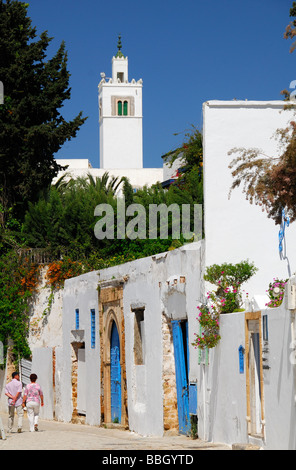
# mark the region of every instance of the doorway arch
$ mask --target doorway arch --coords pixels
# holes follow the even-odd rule
[[[99,291],[99,317],[100,339],[101,371],[101,422],[106,424],[119,422],[123,427],[128,427],[128,404],[125,353],[125,321],[123,309],[123,282],[115,279],[111,281],[101,282]]]

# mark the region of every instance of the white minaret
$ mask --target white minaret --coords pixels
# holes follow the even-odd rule
[[[105,169],[122,169],[143,168],[142,94],[142,79],[135,81],[133,78],[131,82],[128,81],[128,58],[123,55],[121,51],[121,36],[118,37],[118,51],[115,57],[112,58],[112,78],[107,78],[104,73],[101,73],[101,80],[98,87],[99,91],[99,115],[100,149],[100,168]]]

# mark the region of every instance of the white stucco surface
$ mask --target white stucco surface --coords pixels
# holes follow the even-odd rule
[[[222,442],[230,444],[254,442],[248,434],[247,418],[246,358],[244,362],[244,373],[239,373],[239,358],[238,349],[241,344],[245,349],[245,312],[220,315],[220,330],[222,338],[218,346],[210,351],[209,358],[209,365],[201,365],[198,392],[199,436],[205,440]],[[293,331],[292,322],[295,326],[295,314],[287,309],[285,302],[278,308],[262,310],[262,315],[268,315],[268,341],[263,343],[264,364],[269,367],[263,370],[263,395],[265,423],[263,439],[258,439],[256,444],[267,450],[295,450],[296,442],[295,421],[296,417],[295,384],[295,351],[292,346],[291,330]]]
[[[75,309],[79,307],[80,317],[80,327],[85,342],[86,356],[86,380],[89,393],[86,414],[87,424],[100,424],[100,354],[99,350],[100,340],[98,309],[98,284],[102,282],[125,278],[123,294],[123,305],[125,324],[125,347],[128,400],[129,429],[144,435],[163,435],[163,395],[162,372],[163,351],[162,338],[162,313],[173,319],[188,319],[189,333],[189,345],[193,342],[197,326],[196,316],[197,308],[202,296],[201,267],[203,252],[203,242],[197,242],[172,251],[102,270],[89,273],[66,281],[64,291],[63,340],[63,361],[59,360],[56,372],[60,374],[61,392],[61,399],[58,419],[70,422],[72,411],[71,386],[71,344],[75,327]],[[132,309],[140,305],[145,308],[144,342],[145,346],[145,364],[138,366],[134,362],[134,313]],[[90,308],[96,310],[96,348],[90,349]],[[197,379],[197,351],[190,345],[190,379]],[[169,296],[177,294],[184,298],[180,303],[180,309],[177,313],[173,303],[168,302]]]
[[[163,168],[116,168],[110,169],[92,168],[87,165],[88,160],[85,160],[83,164],[79,159],[65,159],[61,160],[57,160],[57,163],[69,166],[67,170],[59,172],[58,176],[53,180],[53,184],[66,173],[70,177],[74,178],[83,177],[87,177],[89,173],[93,178],[102,177],[104,173],[108,172],[110,179],[113,177],[118,177],[119,179],[124,176],[128,178],[132,186],[137,189],[152,185],[163,181]]]

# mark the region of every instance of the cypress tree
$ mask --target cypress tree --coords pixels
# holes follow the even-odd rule
[[[46,61],[46,53],[51,40],[46,30],[37,38],[36,30],[28,16],[28,4],[12,0],[0,0],[0,79],[4,86],[4,102],[0,107],[0,203],[2,207],[2,226],[8,210],[13,207],[15,215],[21,218],[29,202],[36,201],[41,190],[49,186],[61,168],[55,160],[54,155],[66,141],[74,137],[85,120],[81,112],[72,120],[67,122],[60,112],[64,100],[70,99],[69,74],[67,67],[67,54],[64,41],[54,56]]]

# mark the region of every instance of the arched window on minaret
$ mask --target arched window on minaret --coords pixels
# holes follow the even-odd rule
[[[128,115],[128,101],[124,101],[123,110],[123,115],[126,116]]]
[[[122,116],[122,101],[118,101],[118,116]]]

